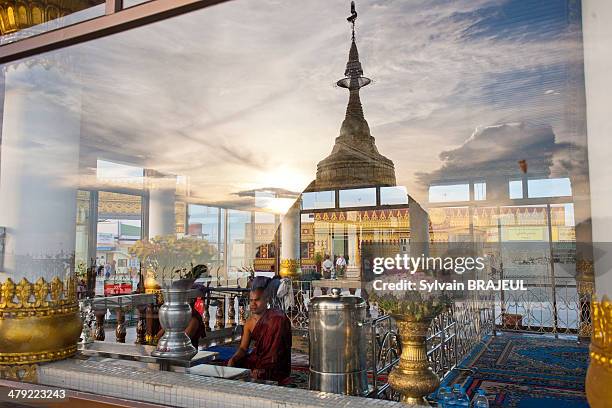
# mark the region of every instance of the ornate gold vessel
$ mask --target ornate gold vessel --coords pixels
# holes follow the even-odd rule
[[[393,369],[388,378],[389,385],[401,394],[400,401],[405,403],[424,406],[429,406],[424,397],[435,391],[440,382],[439,378],[432,370],[427,359],[426,338],[427,332],[433,318],[429,317],[417,320],[413,316],[401,314],[392,314],[397,323],[401,340],[402,348],[399,365]]]
[[[158,293],[161,291],[161,287],[157,280],[156,280],[154,272],[150,270],[147,270],[146,275],[144,282],[145,293]]]
[[[293,259],[283,259],[280,263],[280,268],[279,275],[284,278],[287,277],[294,277],[298,275],[298,269],[300,264],[299,260]]]
[[[592,408],[605,408],[610,407],[612,399],[612,304],[608,298],[604,296],[601,302],[595,301],[592,302],[592,314],[593,330],[592,341],[590,347],[590,362],[586,379],[586,391],[588,402]]]
[[[76,280],[72,276],[64,283],[56,276],[49,282],[40,277],[34,284],[23,278],[16,284],[9,278],[0,287],[0,376],[19,380],[28,378],[31,365],[35,363],[58,360],[73,355],[76,351],[76,347],[82,328],[76,293]]]

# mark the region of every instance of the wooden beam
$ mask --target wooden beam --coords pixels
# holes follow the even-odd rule
[[[105,14],[108,15],[118,12],[123,8],[123,0],[106,0],[105,5]]]
[[[92,19],[23,39],[15,42],[0,46],[0,65],[42,53],[51,51],[103,37],[146,25],[193,11],[229,1],[230,0],[154,0]],[[105,11],[109,13],[109,7],[113,10],[121,6],[122,0],[108,0]]]

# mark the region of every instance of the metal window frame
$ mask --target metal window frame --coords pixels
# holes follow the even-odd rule
[[[105,0],[105,15],[68,26],[29,37],[0,46],[0,64],[9,63],[24,58],[78,44],[125,31],[215,5],[226,2],[231,0],[154,0],[127,8],[123,9],[123,0]]]

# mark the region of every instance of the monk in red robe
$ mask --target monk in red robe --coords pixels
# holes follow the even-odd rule
[[[255,288],[250,293],[250,316],[244,327],[239,349],[228,362],[228,366],[233,366],[251,369],[252,378],[262,380],[275,381],[281,384],[287,381],[290,375],[291,349],[292,344],[291,325],[289,320],[283,312],[277,309],[267,309],[268,300],[266,294],[265,288]],[[248,352],[251,341],[255,344],[252,352]]]

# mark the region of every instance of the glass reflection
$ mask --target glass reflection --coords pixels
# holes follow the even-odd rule
[[[399,186],[395,187],[380,187],[380,205],[397,205],[408,204],[408,194],[406,188],[403,186]]]
[[[339,190],[339,208],[354,207],[359,207],[376,206],[376,188],[365,188],[361,189]]]
[[[174,210],[174,232],[209,241],[217,250],[212,262],[219,275],[238,276],[244,268],[276,273],[283,259],[300,259],[302,273],[316,270],[323,254],[347,257],[349,274],[364,266],[377,253],[426,250],[423,243],[475,243],[475,251],[489,251],[501,259],[499,243],[553,243],[554,259],[569,258],[558,251],[568,251],[591,214],[588,192],[580,15],[567,12],[568,3],[563,1],[522,14],[518,0],[501,3],[466,2],[469,12],[459,13],[451,2],[432,9],[432,2],[362,5],[364,20],[355,39],[361,53],[359,78],[373,77],[372,85],[357,79],[358,89],[334,89],[328,85],[344,75],[351,38],[348,28],[335,24],[345,18],[346,4],[312,1],[301,5],[299,22],[293,18],[296,9],[238,0],[70,48],[70,54],[51,53],[6,67],[0,186],[2,226],[19,225],[25,238],[34,232],[4,199],[19,190],[14,182],[47,173],[62,181],[63,194],[56,190],[19,196],[13,203],[27,202],[26,212],[36,214],[35,202],[74,202],[78,188],[125,194],[124,204],[138,196],[143,214],[150,215],[153,204],[141,198],[155,174],[171,182],[160,199]],[[63,229],[49,211],[36,219],[48,242],[35,248],[39,252],[76,251],[83,260],[83,245],[58,237],[57,231],[84,231],[72,222]],[[296,246],[283,255],[282,242],[293,242],[278,231],[301,193],[301,213],[290,232],[299,235]],[[134,213],[123,228],[140,226],[143,237],[153,220]],[[114,248],[134,237],[117,229],[112,238]],[[24,172],[8,153],[20,151],[28,166]],[[54,157],[41,155],[33,146],[55,146]],[[62,125],[53,120],[53,108],[70,118]],[[399,15],[406,16],[405,25],[388,24]],[[70,211],[60,220],[79,220]],[[341,83],[350,87],[350,71]],[[41,128],[30,127],[34,116]],[[101,247],[110,237],[99,236]],[[66,135],[73,135],[69,150]]]
[[[318,209],[335,208],[335,191],[317,191],[315,192],[304,192],[301,197],[302,199],[302,209],[307,210]]]
[[[469,190],[469,184],[457,184],[453,185],[433,185],[429,187],[429,202],[435,203],[438,202],[469,201],[470,197]]]

